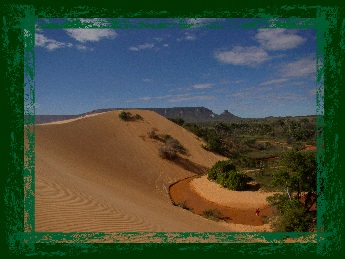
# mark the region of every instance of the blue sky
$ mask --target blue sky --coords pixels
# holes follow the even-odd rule
[[[78,114],[101,108],[135,108],[197,106],[204,106],[219,114],[225,110],[242,117],[291,116],[316,114],[316,64],[315,60],[316,48],[316,33],[314,29],[266,29],[258,28],[252,29],[234,28],[212,29],[203,27],[215,19],[186,19],[192,25],[187,29],[182,28],[142,29],[35,29],[35,74],[36,114]]]

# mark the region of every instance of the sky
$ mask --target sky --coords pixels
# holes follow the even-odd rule
[[[220,19],[186,19],[186,23],[192,25],[187,28],[177,26],[155,29],[134,28],[122,29],[90,29],[86,28],[64,29],[43,29],[38,27],[35,32],[35,114],[59,115],[66,114],[78,114],[101,108],[154,108],[203,106],[218,114],[226,110],[237,116],[245,118],[257,118],[271,116],[299,116],[316,114],[316,29],[250,28],[237,27],[223,28],[207,28],[207,24],[216,21],[220,24],[227,21]]]

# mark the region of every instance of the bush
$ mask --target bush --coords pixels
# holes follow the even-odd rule
[[[244,190],[246,187],[249,180],[249,177],[248,177],[244,174],[239,173],[235,171],[230,171],[228,172],[223,172],[219,174],[216,180],[216,182],[220,184],[224,187],[228,189],[237,191]]]
[[[153,128],[148,134],[150,138],[154,139],[158,137],[156,132],[159,130],[155,128]]]
[[[162,134],[162,138],[164,142],[169,141],[167,140],[172,139],[172,136],[168,134],[164,134],[163,136]]]
[[[119,115],[119,116],[122,120],[127,121],[131,119],[132,115],[130,112],[128,112],[122,111]]]
[[[143,120],[142,116],[138,115],[140,114],[135,114],[133,118],[135,120]]]
[[[182,154],[186,154],[187,152],[186,148],[184,148],[180,142],[176,139],[170,136],[170,135],[166,135],[170,137],[165,141],[167,142],[165,142],[167,146]]]
[[[125,121],[130,121],[143,120],[143,119],[139,114],[135,114],[134,116],[129,112],[122,111],[119,115],[120,118]]]
[[[168,145],[164,145],[159,148],[159,156],[165,159],[173,160],[173,159],[177,157],[177,153],[176,150],[171,147],[167,146]]]
[[[244,174],[236,172],[236,166],[229,160],[225,161],[220,161],[216,162],[208,172],[208,179],[210,180],[214,180],[219,184],[228,189],[233,190],[240,191],[238,190],[243,190],[246,188],[247,184],[251,179],[251,178]]]
[[[218,178],[218,174],[236,170],[236,166],[229,160],[225,160],[227,161],[220,161],[216,162],[208,172],[208,179],[212,180],[216,180]]]

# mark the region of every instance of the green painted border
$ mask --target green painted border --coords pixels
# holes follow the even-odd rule
[[[340,236],[344,231],[343,223],[344,213],[343,183],[340,178],[341,161],[339,159],[344,142],[342,138],[339,113],[343,104],[339,101],[344,95],[342,87],[344,81],[341,69],[344,65],[344,9],[336,6],[286,5],[273,5],[266,7],[252,5],[212,8],[198,4],[198,9],[181,8],[181,5],[159,6],[137,6],[136,10],[123,6],[116,8],[110,6],[102,7],[92,4],[77,6],[66,6],[59,3],[53,6],[14,4],[4,5],[2,23],[4,66],[3,75],[5,86],[2,90],[5,98],[8,125],[5,129],[8,162],[4,167],[6,174],[4,189],[4,206],[3,227],[5,250],[9,255],[81,255],[89,254],[106,255],[121,254],[126,255],[159,253],[163,254],[169,251],[169,255],[192,255],[200,253],[207,255],[230,253],[234,255],[279,255],[283,254],[306,255],[326,255],[337,254],[344,249],[343,244],[344,238]],[[318,201],[318,230],[315,236],[310,237],[307,233],[87,233],[35,233],[34,218],[34,98],[34,23],[37,18],[57,18],[59,17],[79,18],[96,17],[134,17],[138,18],[151,17],[235,17],[262,18],[259,23],[246,24],[250,28],[267,24],[272,17],[281,17],[290,18],[288,22],[281,23],[275,22],[275,26],[280,27],[317,28],[318,100],[318,109],[322,109],[322,87],[324,83],[324,96],[325,116],[318,116],[318,125],[322,130],[318,137],[318,154],[319,166],[318,189],[321,197]],[[32,104],[24,109],[29,118],[26,122],[29,126],[26,131],[29,148],[25,151],[23,145],[24,139],[23,135],[24,111],[23,99]],[[58,26],[67,27],[85,26],[76,19]],[[302,242],[291,244],[284,244],[286,237],[300,237]],[[123,22],[100,26],[120,28],[131,26]],[[138,244],[145,237],[150,237],[150,243]],[[188,244],[188,238],[197,238],[197,242]],[[138,26],[152,28],[146,22]],[[114,242],[111,244],[95,244],[94,242]],[[57,28],[56,23],[46,27]],[[172,26],[163,22],[161,27]],[[23,90],[24,74],[26,79]],[[182,18],[180,26],[184,26]],[[139,242],[135,244],[127,242]]]

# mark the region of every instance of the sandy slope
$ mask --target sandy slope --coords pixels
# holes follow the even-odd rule
[[[222,158],[206,151],[201,148],[201,143],[191,133],[151,111],[136,110],[130,112],[140,114],[144,120],[133,122],[125,122],[119,119],[118,115],[119,111],[113,111],[70,121],[66,123],[54,123],[36,126],[36,144],[35,148],[36,156],[36,186],[35,193],[36,222],[35,231],[103,231],[107,232],[134,231],[238,231],[238,227],[227,224],[212,222],[180,208],[172,206],[165,190],[169,184],[193,174],[173,163],[158,157],[158,149],[161,143],[154,141],[148,137],[148,133],[153,127],[157,128],[159,134],[169,134],[179,140],[188,150],[191,155],[187,158],[194,163],[209,167]]]
[[[256,208],[260,208],[264,207],[268,205],[266,198],[273,195],[275,192],[246,191],[232,191],[225,188],[214,182],[209,181],[206,176],[201,176],[203,177],[193,179],[190,184],[191,184],[192,189],[202,197],[213,202],[224,206],[236,208],[250,208],[254,211]]]

